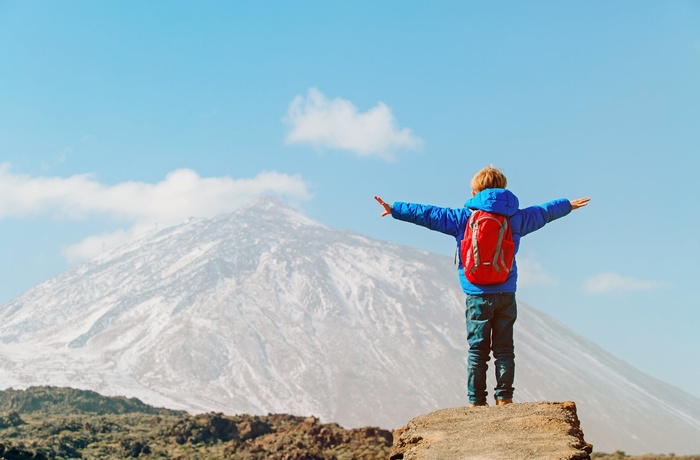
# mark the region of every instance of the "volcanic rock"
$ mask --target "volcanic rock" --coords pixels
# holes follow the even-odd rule
[[[395,431],[391,456],[391,460],[447,460],[480,459],[517,460],[526,459],[561,460],[578,460],[589,459],[593,447],[584,441],[575,403],[570,402],[540,402],[513,404],[503,406],[467,408],[463,407],[440,410],[416,417],[405,426]]]

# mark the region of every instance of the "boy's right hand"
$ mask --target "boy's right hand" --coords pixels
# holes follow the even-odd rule
[[[578,198],[580,199],[570,200],[570,201],[572,209],[573,210],[586,206],[590,200],[590,198]]]
[[[383,206],[384,210],[384,211],[381,216],[383,217],[392,213],[392,206],[389,204],[383,201],[380,197],[376,196],[374,196],[374,198],[379,204]]]

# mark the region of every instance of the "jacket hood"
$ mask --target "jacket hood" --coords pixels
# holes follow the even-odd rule
[[[486,189],[478,193],[473,197],[466,201],[465,206],[470,209],[476,209],[491,212],[502,215],[511,216],[517,212],[519,205],[519,200],[513,193],[506,189],[498,188]]]

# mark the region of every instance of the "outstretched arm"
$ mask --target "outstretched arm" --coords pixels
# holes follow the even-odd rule
[[[383,217],[391,214],[392,209],[391,205],[383,201],[380,197],[376,196],[374,196],[374,198],[384,209],[383,213],[380,215]]]
[[[590,200],[590,198],[578,198],[580,199],[570,200],[572,210],[574,210],[586,206]]]
[[[586,206],[591,198],[581,198],[573,200],[562,198],[544,204],[540,206],[532,206],[518,211],[518,216],[522,219],[519,226],[513,228],[520,228],[520,235],[524,236],[542,227],[546,224],[568,214],[573,210]]]
[[[467,220],[471,212],[466,208],[457,208],[457,209],[412,203],[398,202],[391,204],[386,203],[379,196],[374,196],[375,200],[383,207],[382,217],[392,215],[395,219],[411,223],[428,228],[428,229],[455,236],[464,231]]]

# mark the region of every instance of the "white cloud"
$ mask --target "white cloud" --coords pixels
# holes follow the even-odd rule
[[[87,174],[65,177],[37,177],[11,173],[8,163],[0,164],[0,218],[14,217],[21,218],[43,215],[49,215],[56,218],[77,220],[97,216],[110,217],[122,223],[122,228],[110,234],[90,237],[75,245],[66,248],[64,254],[71,259],[85,259],[130,240],[145,229],[151,229],[157,224],[163,227],[177,224],[191,217],[209,217],[231,211],[249,202],[256,197],[270,194],[284,197],[293,201],[308,199],[310,195],[307,185],[300,177],[273,172],[262,172],[253,178],[235,179],[228,177],[200,177],[194,170],[184,169],[172,171],[161,182],[149,183],[132,181],[110,185],[99,182],[93,175]]]
[[[626,277],[612,272],[607,272],[587,279],[584,283],[584,291],[590,294],[600,294],[615,291],[645,291],[668,287],[670,283],[654,280],[641,280],[630,277]]]
[[[62,252],[68,261],[73,262],[81,261],[89,259],[103,252],[108,249],[114,248],[127,243],[145,232],[151,227],[140,225],[135,225],[127,229],[120,229],[113,232],[88,237],[81,241],[75,244],[67,246]]]
[[[524,257],[518,256],[517,260],[518,276],[518,282],[521,287],[543,286],[556,284],[555,278],[548,273],[542,266],[542,265],[531,257]]]
[[[287,144],[298,143],[307,143],[319,148],[342,149],[363,156],[378,156],[388,160],[392,159],[396,150],[411,150],[419,148],[422,144],[422,140],[412,134],[411,130],[406,128],[400,129],[390,109],[382,102],[362,114],[352,102],[339,98],[328,100],[318,89],[312,88],[308,90],[307,97],[299,96],[295,97],[289,107],[285,121],[291,128],[285,140]]]

